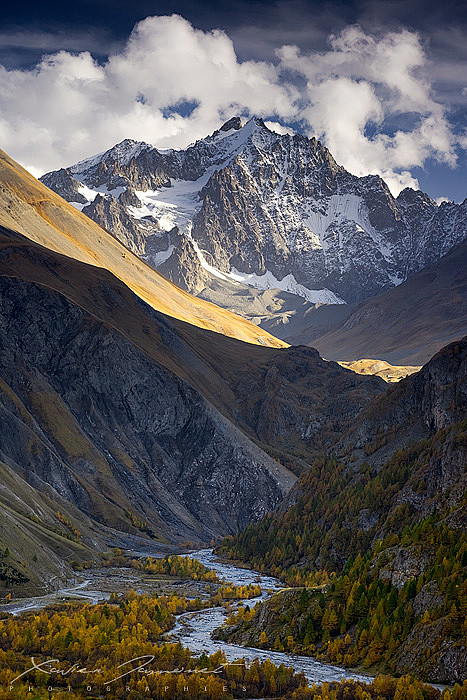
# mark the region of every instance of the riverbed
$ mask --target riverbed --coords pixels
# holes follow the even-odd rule
[[[323,682],[339,681],[345,679],[352,679],[370,683],[373,679],[363,675],[352,673],[342,668],[319,662],[310,657],[287,653],[240,646],[212,639],[212,632],[225,623],[226,615],[224,608],[213,608],[193,613],[185,613],[177,617],[176,627],[170,632],[170,638],[178,640],[195,654],[200,654],[204,652],[209,655],[222,649],[228,661],[233,661],[240,658],[251,661],[257,657],[261,662],[268,659],[276,665],[282,664],[304,674],[310,682],[319,684]],[[283,585],[279,580],[217,559],[210,549],[193,552],[190,556],[199,560],[207,567],[216,571],[219,578],[223,578],[237,585],[247,585],[251,583],[259,583],[262,589],[261,597],[241,602],[251,607],[273,593],[282,589]]]
[[[350,679],[371,682],[371,678],[363,675],[352,673],[342,668],[319,662],[310,657],[287,653],[240,646],[212,639],[212,632],[225,623],[227,612],[222,606],[195,612],[178,615],[175,626],[167,635],[170,640],[179,641],[196,655],[203,653],[210,654],[222,650],[230,663],[239,658],[250,662],[257,657],[261,662],[268,659],[276,665],[282,664],[304,674],[310,682],[319,683]],[[138,592],[166,592],[160,581],[146,577],[131,569],[100,569],[87,571],[85,579],[71,586],[43,596],[15,601],[0,607],[2,611],[18,615],[28,611],[37,610],[53,603],[74,600],[79,600],[93,604],[109,598],[114,589],[118,592],[132,588]],[[192,552],[188,556],[199,560],[207,567],[215,571],[219,577],[238,586],[259,583],[263,592],[260,597],[246,601],[234,601],[231,606],[238,607],[239,602],[246,603],[251,607],[284,587],[279,580],[239,566],[218,559],[209,548]],[[195,597],[193,590],[194,582],[174,582],[171,587],[180,595]],[[201,584],[196,596],[202,589]]]

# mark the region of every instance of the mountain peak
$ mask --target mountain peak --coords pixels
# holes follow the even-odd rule
[[[69,172],[78,177],[82,176],[85,172],[97,166],[102,161],[108,162],[118,161],[122,164],[128,165],[131,159],[138,156],[142,151],[152,149],[151,145],[142,141],[136,141],[132,139],[125,139],[103,152],[79,162],[69,168]]]
[[[148,143],[127,138],[117,144],[107,151],[105,155],[112,158],[117,159],[121,162],[127,164],[132,158],[137,156],[144,150],[150,149],[153,147]]]
[[[222,132],[233,130],[231,129],[237,130],[241,129],[243,125],[241,120],[239,116],[234,116],[226,122],[220,127],[219,131],[224,131]]]
[[[416,190],[410,187],[405,187],[399,194],[396,199],[397,199],[398,203],[405,204],[412,204],[416,202],[421,202],[427,205],[431,206],[435,205],[435,201],[428,195],[420,190]]]
[[[258,117],[254,117],[253,120],[256,125],[262,128],[267,129],[267,127],[262,118]]]
[[[253,115],[248,119],[232,116],[211,134],[180,150],[159,150],[141,142],[126,139],[105,154],[70,168],[71,179],[49,174],[42,179],[78,206],[94,200],[98,192],[113,192],[121,208],[111,230],[118,228],[125,246],[132,240],[133,250],[187,290],[198,292],[212,282],[214,291],[218,279],[227,284],[240,283],[260,290],[277,288],[313,303],[359,302],[398,283],[444,254],[465,237],[465,211],[457,221],[457,208],[441,209],[425,194],[405,189],[395,201],[383,180],[377,175],[356,177],[337,164],[328,149],[319,140],[298,134],[278,133],[273,124]],[[108,215],[93,210],[84,212],[109,229]],[[179,239],[169,233],[177,226]],[[230,304],[230,292],[223,298],[226,305]]]

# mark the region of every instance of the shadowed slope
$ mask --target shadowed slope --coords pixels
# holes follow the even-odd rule
[[[326,358],[347,361],[368,357],[382,359],[396,365],[420,365],[427,361],[446,344],[464,336],[467,331],[467,241],[452,250],[437,262],[427,267],[399,286],[385,292],[361,304],[340,326],[311,342]]]
[[[80,262],[38,245],[17,232],[0,227],[0,360],[0,459],[6,467],[0,479],[11,513],[2,515],[11,523],[7,533],[21,530],[21,551],[31,560],[39,541],[48,553],[42,572],[30,567],[43,582],[51,571],[56,576],[70,576],[60,557],[86,558],[92,550],[150,534],[161,542],[208,541],[213,535],[236,531],[278,505],[295,481],[294,475],[260,448],[297,471],[305,470],[311,456],[335,431],[352,422],[367,402],[384,391],[384,382],[372,377],[362,377],[321,359],[316,351],[308,347],[279,349],[260,347],[193,326],[155,311],[107,270]],[[75,543],[55,531],[72,534],[71,526],[81,530],[81,540]],[[11,538],[1,542],[20,558]],[[57,514],[62,513],[69,525],[64,527]],[[37,519],[44,523],[45,531],[37,529]]]
[[[55,290],[121,334],[153,361],[170,371],[197,390],[226,417],[259,445],[279,451],[275,456],[286,459],[290,452],[306,460],[324,444],[334,428],[339,431],[376,395],[384,391],[384,384],[380,379],[359,376],[321,359],[316,351],[305,346],[285,349],[265,348],[211,332],[163,315],[153,310],[106,270],[82,264],[43,248],[14,232],[2,229],[0,233],[0,274],[12,276]],[[346,395],[343,403],[338,395]]]
[[[0,229],[0,420],[2,427],[0,434],[0,501],[6,495],[14,527],[21,529],[24,555],[32,557],[34,540],[43,543],[47,533],[37,531],[37,520],[53,533],[55,528],[73,534],[72,527],[79,527],[84,548],[105,549],[105,543],[126,543],[129,535],[147,535],[161,542],[208,541],[219,533],[235,530],[276,506],[294,483],[295,477],[261,450],[209,402],[207,395],[219,395],[218,405],[227,406],[231,400],[228,385],[190,349],[171,322],[211,338],[261,352],[261,348],[164,317],[145,304],[108,271],[81,263],[36,245],[19,234]],[[55,541],[45,543],[50,554],[49,568],[57,576],[53,554],[65,550]],[[31,521],[34,534],[20,524],[26,519]],[[15,540],[3,543],[16,553]],[[211,353],[217,352],[215,343],[211,343]],[[205,394],[194,387],[205,386]]]

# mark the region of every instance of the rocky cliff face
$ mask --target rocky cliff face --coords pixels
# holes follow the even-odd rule
[[[316,139],[272,133],[259,118],[243,124],[235,117],[213,134],[182,151],[159,151],[148,144],[127,140],[99,156],[44,176],[41,180],[79,208],[98,197],[118,199],[121,209],[114,209],[110,230],[151,264],[190,291],[207,296],[214,278],[260,289],[279,288],[313,304],[355,302],[397,285],[426,265],[440,258],[467,236],[467,203],[438,205],[426,194],[406,189],[395,199],[379,176],[355,177],[337,164],[327,149]],[[109,218],[101,206],[84,206],[84,212],[108,228]],[[147,245],[142,245],[141,236],[146,237]]]
[[[392,511],[406,504],[419,518],[448,509],[453,509],[451,516],[452,522],[461,522],[465,516],[461,507],[467,486],[467,451],[464,436],[464,425],[467,414],[467,338],[451,344],[441,351],[417,373],[390,388],[382,400],[376,399],[360,414],[354,426],[336,448],[337,453],[351,453],[352,459],[358,463],[367,462],[378,471],[399,449],[414,449],[411,469],[392,502]],[[418,442],[419,448],[412,448]]]
[[[128,248],[137,255],[141,255],[146,251],[148,235],[158,229],[156,222],[152,221],[144,221],[140,222],[136,221],[127,214],[125,208],[112,195],[104,196],[99,194],[93,201],[85,206],[82,211],[92,219],[96,221],[104,228],[111,233]],[[125,194],[131,191],[126,190]]]
[[[374,397],[385,393],[385,386],[382,380],[371,376],[366,383],[361,382],[361,377],[350,371],[343,372],[337,363],[324,361],[317,351],[303,346],[289,348],[285,353],[275,353],[259,366],[245,365],[236,368],[236,373],[231,380],[236,398],[237,411],[247,423],[261,445],[286,452],[299,471],[307,468],[314,456],[329,448],[340,434],[352,425],[364,406],[368,405]],[[338,397],[346,397],[344,402]]]
[[[164,366],[142,350],[131,328],[131,309],[126,310],[121,290],[126,288],[104,271],[67,260],[32,245],[16,248],[8,233],[2,249],[0,333],[2,392],[2,426],[0,458],[33,487],[57,500],[67,502],[101,525],[132,533],[135,521],[144,522],[157,538],[179,541],[190,539],[205,542],[220,532],[234,531],[276,506],[294,482],[294,476],[267,456],[196,390],[166,367],[174,362],[176,335],[170,331]],[[151,316],[151,310],[130,294],[144,323],[139,335],[161,339],[165,327]],[[69,290],[83,288],[79,304],[43,283],[49,273]],[[101,304],[110,310],[105,322],[98,318]],[[125,328],[117,315],[129,313]],[[66,273],[69,265],[76,270],[76,279]],[[92,275],[99,275],[92,285]]]
[[[30,425],[21,424],[22,440],[17,430],[2,432],[2,459],[16,465],[28,474],[28,481],[36,488],[53,490],[98,522],[125,530],[131,524],[125,514],[126,510],[148,522],[155,532],[170,539],[192,539],[207,541],[219,532],[234,531],[262,515],[279,503],[293,481],[292,477],[256,448],[193,389],[164,369],[151,362],[129,341],[111,329],[107,328],[61,296],[29,283],[5,279],[1,281],[2,309],[2,378],[31,417]]]

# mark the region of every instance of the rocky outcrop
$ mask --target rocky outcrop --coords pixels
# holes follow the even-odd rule
[[[463,639],[453,639],[446,635],[446,621],[442,618],[433,622],[419,623],[413,628],[408,637],[397,652],[394,664],[394,672],[398,674],[413,673],[414,669],[418,675],[431,682],[452,684],[457,683],[463,683],[467,675],[467,648]]]
[[[44,175],[41,179],[49,188],[61,194],[67,201],[79,204],[87,204],[88,202],[87,198],[78,190],[83,184],[72,177],[69,169],[62,168],[62,169]]]
[[[144,222],[136,221],[128,215],[124,207],[111,195],[105,196],[98,194],[93,201],[82,209],[83,213],[92,219],[99,222],[101,226],[111,233],[128,248],[137,255],[142,256],[146,251],[148,244],[148,238],[154,235],[154,232],[159,230],[157,223],[153,220],[149,219]]]
[[[389,560],[386,564],[379,567],[378,574],[379,578],[384,581],[389,580],[394,587],[400,590],[406,583],[412,579],[417,579],[420,574],[424,572],[426,566],[428,561],[428,557],[426,553],[422,551],[420,547],[394,547],[385,549],[384,556]],[[437,607],[430,604],[437,600],[435,596],[430,596],[427,588],[423,595],[419,594],[414,604],[417,612],[422,607],[422,614],[425,609],[422,605],[430,603],[429,607]]]
[[[467,336],[465,338],[449,345],[436,354],[420,371],[403,380],[389,389],[383,400],[377,400],[362,413],[354,428],[344,440],[344,444],[351,444],[356,451],[366,445],[373,444],[375,449],[370,451],[372,455],[380,452],[383,457],[397,444],[401,445],[412,437],[427,437],[464,419],[467,409]]]
[[[137,196],[133,188],[129,187],[119,195],[118,200],[123,207],[127,207],[130,206],[138,208],[142,207],[140,199]]]
[[[158,236],[153,236],[147,240],[146,249],[144,258],[150,264],[158,263],[158,271],[183,289],[188,289],[195,295],[200,294],[206,287],[210,279],[209,273],[203,268],[194,248],[193,241],[180,233],[178,227],[174,227],[170,232],[160,232]],[[203,298],[211,300],[208,296]]]

